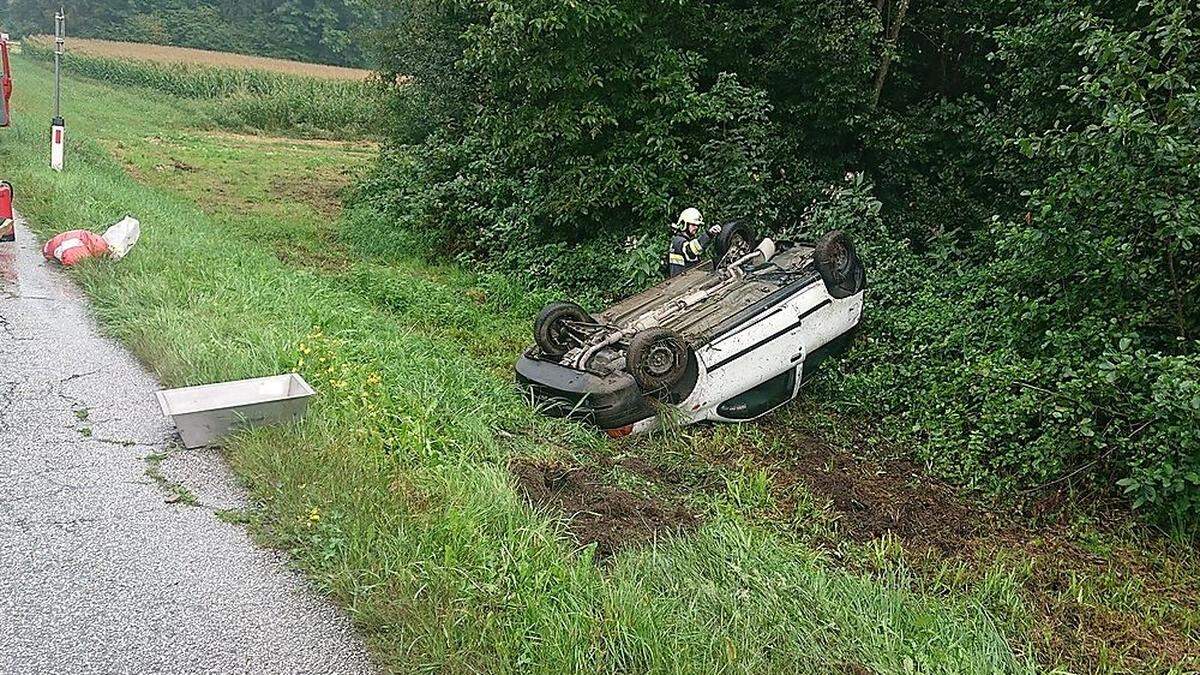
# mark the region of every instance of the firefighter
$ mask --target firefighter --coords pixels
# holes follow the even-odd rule
[[[672,234],[667,259],[668,277],[674,277],[701,259],[701,255],[721,229],[719,225],[710,226],[707,230],[702,230],[704,223],[701,212],[694,207],[683,210],[676,222],[671,226]]]

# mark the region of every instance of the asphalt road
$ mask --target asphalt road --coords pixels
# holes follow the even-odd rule
[[[173,429],[160,415],[153,393],[160,385],[126,350],[100,333],[82,296],[63,273],[42,261],[38,246],[27,230],[19,226],[17,243],[0,243],[0,673],[94,672],[263,673],[359,673],[373,670],[362,645],[341,611],[306,587],[281,554],[256,548],[242,527],[221,521],[214,512],[245,503],[218,452],[181,450],[172,443]],[[147,474],[149,456],[165,454],[160,470],[199,497],[199,504],[170,503],[170,491]]]

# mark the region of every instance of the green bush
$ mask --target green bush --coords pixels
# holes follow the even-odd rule
[[[1175,520],[1200,516],[1197,339],[1200,334],[1197,185],[1200,64],[1196,9],[1181,3],[1147,2],[1132,6],[1093,2],[922,4],[903,22],[889,3],[730,3],[607,1],[575,4],[524,0],[516,2],[405,2],[385,44],[383,80],[397,83],[390,95],[390,145],[361,194],[389,216],[346,233],[371,253],[387,256],[423,250],[521,274],[526,282],[599,301],[653,281],[655,257],[667,239],[662,227],[683,205],[699,205],[711,222],[746,219],[765,232],[812,237],[834,227],[848,230],[859,244],[870,279],[866,330],[822,395],[875,420],[943,474],[987,488],[1058,486],[1091,476],[1126,491],[1135,507]],[[879,54],[897,55],[886,76]]]
[[[913,227],[871,218],[863,206],[873,200],[860,179],[829,193],[818,211],[822,227],[840,227],[859,233],[873,281],[866,339],[851,353],[828,396],[839,396],[879,415],[894,434],[916,443],[928,458],[963,482],[990,484],[1001,478],[1027,486],[1055,481],[1087,471],[1116,480],[1137,506],[1183,524],[1200,516],[1200,408],[1197,348],[1200,219],[1195,208],[1197,143],[1192,131],[1199,111],[1191,83],[1200,80],[1190,54],[1187,13],[1177,7],[1145,5],[1144,27],[1133,31],[1084,11],[1048,14],[1030,26],[1001,32],[999,58],[1009,62],[1035,61],[1028,52],[1043,46],[1034,35],[1074,35],[1072,58],[1083,58],[1074,80],[1062,79],[1064,108],[1052,115],[1046,132],[993,136],[994,153],[1023,156],[1008,178],[1024,189],[1023,217],[1011,220],[996,216],[982,232],[946,232],[923,243],[919,256],[903,237],[913,236]],[[1031,100],[1045,80],[1017,69],[1011,82],[1016,98]],[[1043,108],[1011,121],[1030,129]]]

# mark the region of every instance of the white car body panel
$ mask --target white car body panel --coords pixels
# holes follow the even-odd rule
[[[676,406],[683,415],[679,422],[690,423],[705,420],[728,422],[745,422],[767,414],[797,396],[803,380],[803,367],[807,356],[855,327],[861,318],[864,292],[840,300],[830,297],[823,284],[815,283],[791,298],[769,316],[750,326],[700,347],[697,352],[700,368],[698,383],[691,395]],[[752,417],[735,419],[721,415],[716,409],[723,403],[788,371],[796,370],[795,383],[790,397]],[[632,433],[642,433],[658,427],[661,419],[654,417],[635,423]]]

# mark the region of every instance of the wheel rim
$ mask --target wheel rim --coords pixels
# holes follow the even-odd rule
[[[672,340],[661,340],[653,344],[646,355],[643,365],[643,370],[649,375],[656,378],[666,377],[678,368],[680,361],[680,347]]]
[[[738,259],[749,253],[749,244],[744,236],[737,234],[732,237],[726,255],[727,259],[731,261]]]
[[[564,350],[569,349],[571,345],[570,339],[568,321],[561,319],[552,323],[548,332],[551,342],[556,346]]]

